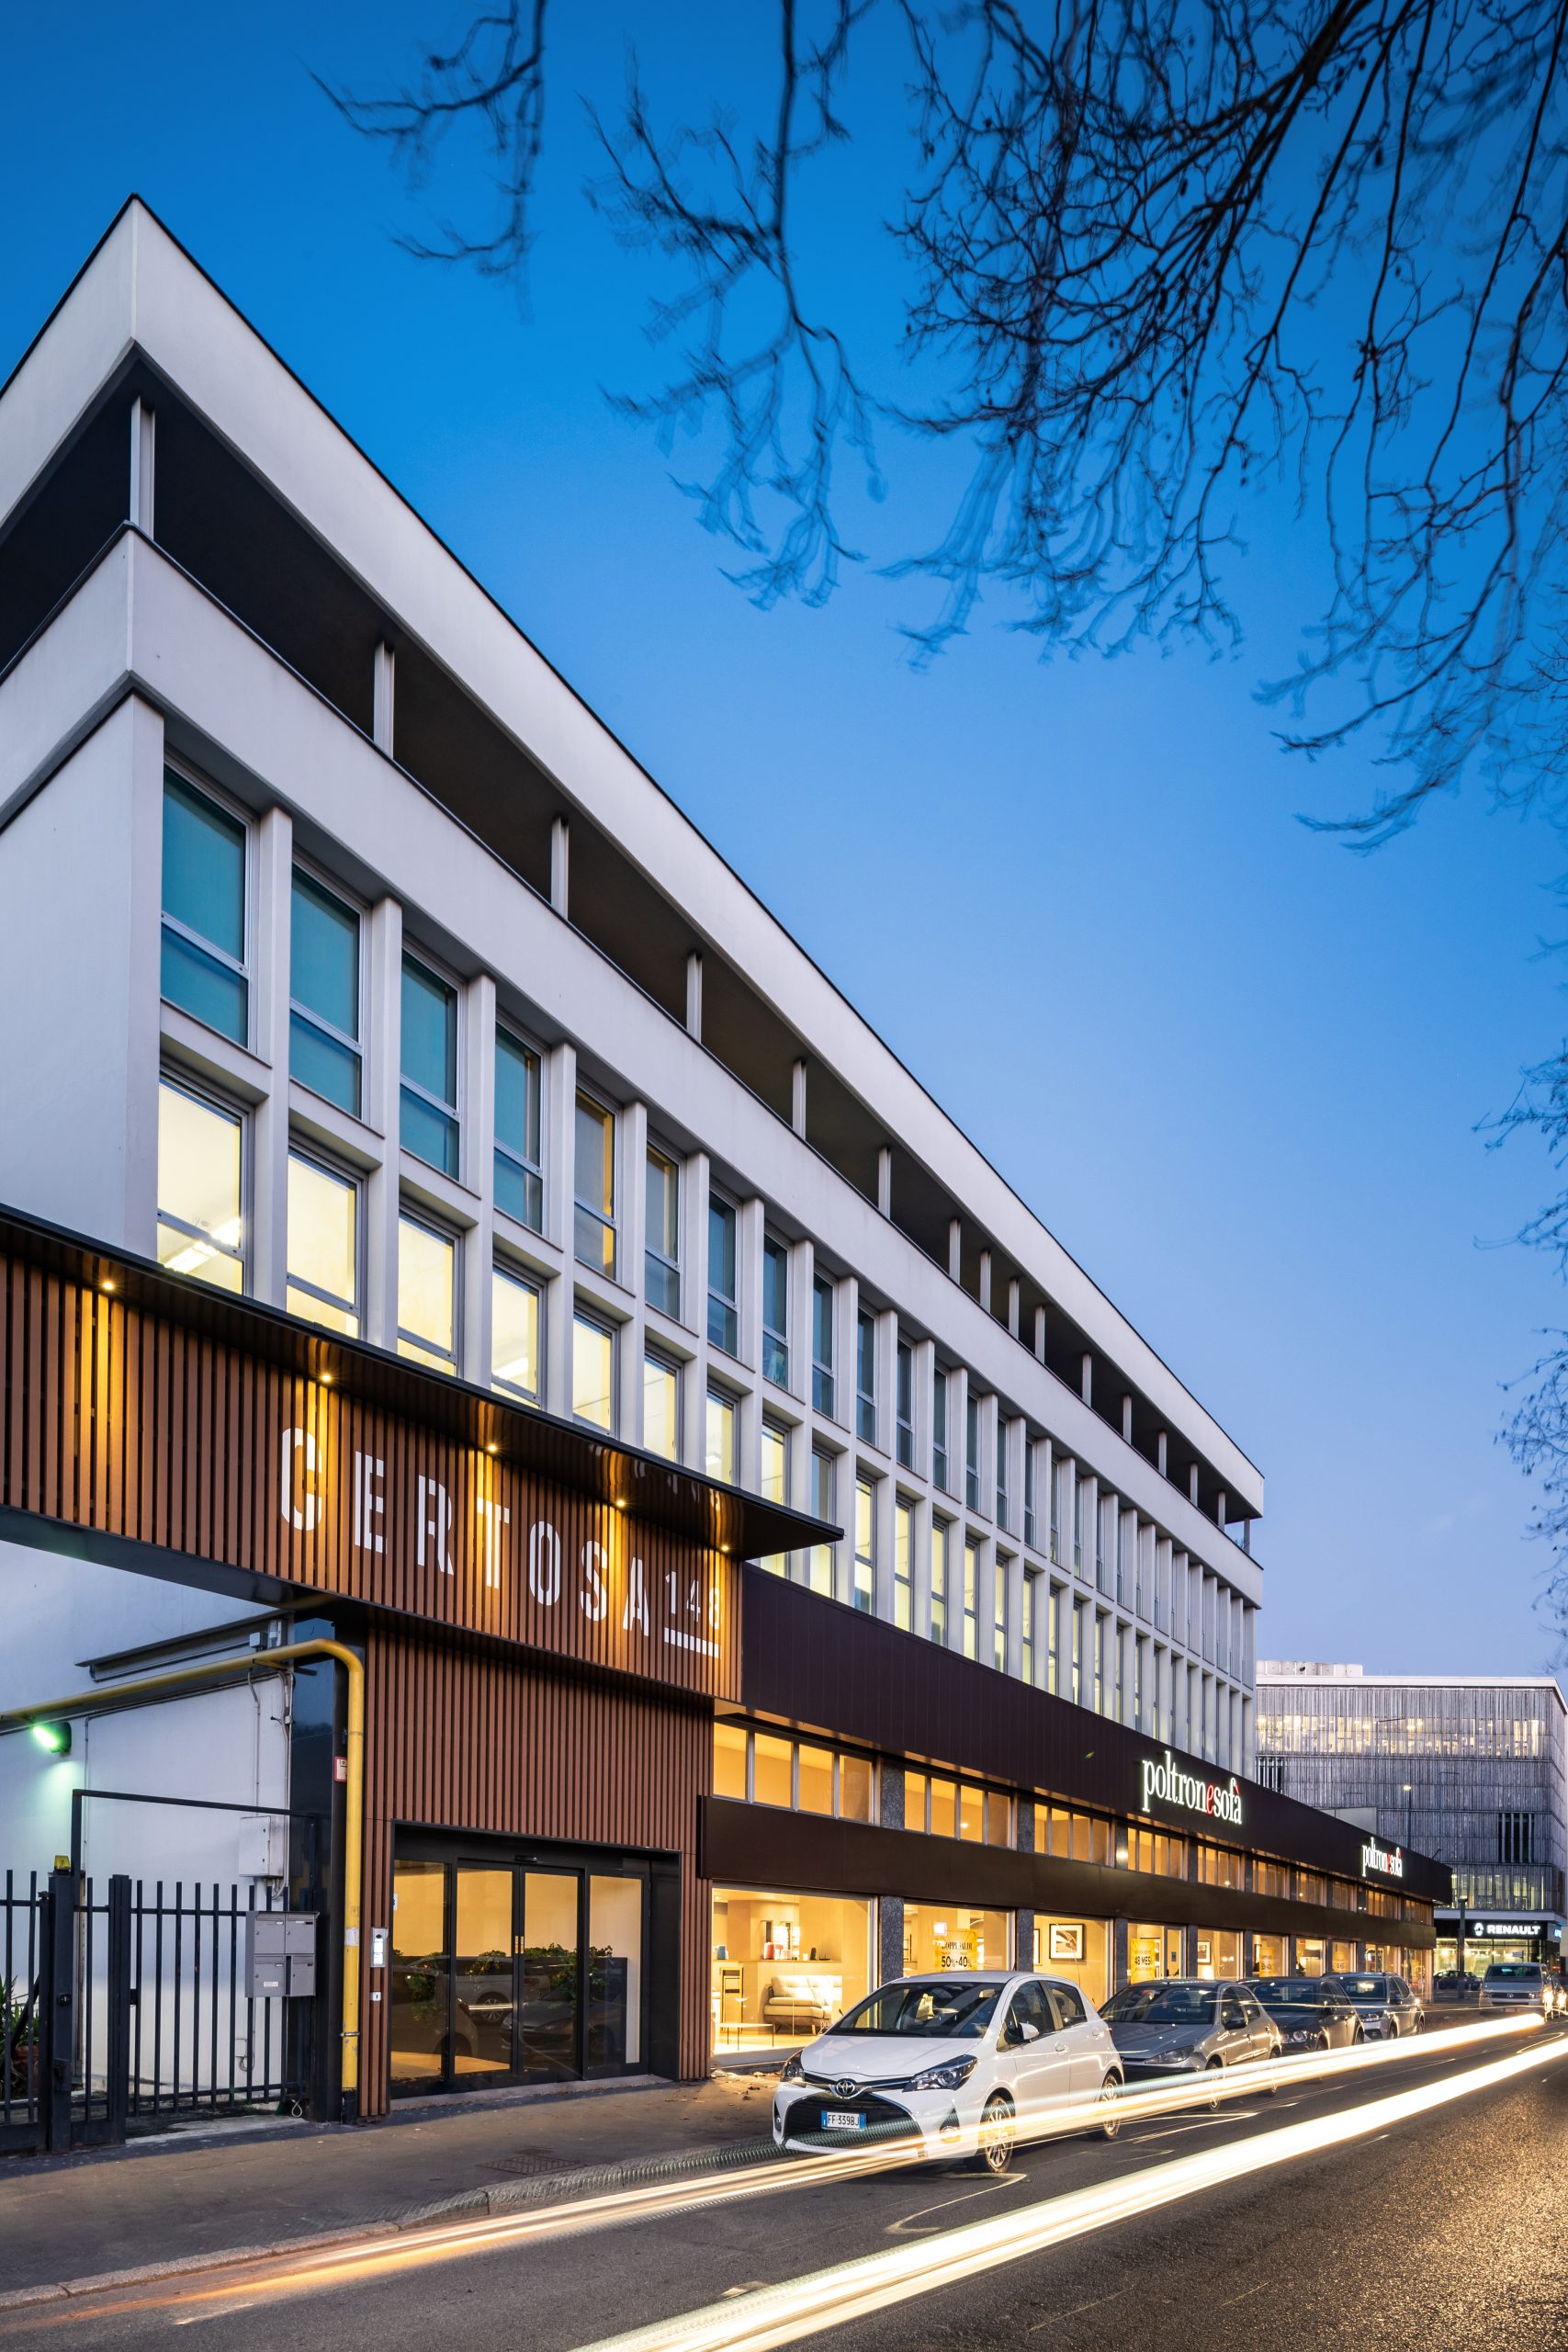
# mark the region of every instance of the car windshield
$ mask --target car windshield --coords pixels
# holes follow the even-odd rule
[[[1338,1980],[1341,1987],[1352,2000],[1382,2000],[1389,1997],[1388,1979],[1381,1975],[1342,1976]]]
[[[1261,2002],[1317,2006],[1327,2006],[1331,1996],[1318,1978],[1272,1978],[1255,1980],[1252,1988]]]
[[[1539,1982],[1542,1973],[1538,1963],[1501,1962],[1490,1964],[1486,1972],[1488,1980]]]
[[[884,1987],[849,2013],[832,2031],[926,2039],[978,2039],[991,2023],[1003,1987],[994,1984],[954,1978],[930,1983],[905,1983]]]
[[[1185,2024],[1206,2025],[1213,2024],[1218,1996],[1214,1986],[1178,1984],[1125,1987],[1102,2007],[1101,2015],[1111,2023]]]

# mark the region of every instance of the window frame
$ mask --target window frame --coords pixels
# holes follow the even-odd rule
[[[740,1471],[741,1419],[741,1398],[721,1382],[709,1379],[705,1385],[704,1402],[704,1455],[705,1476],[719,1483],[732,1486],[739,1483]],[[732,1461],[729,1472],[716,1471],[711,1467],[712,1451],[710,1442],[711,1413],[715,1408],[728,1416]]]
[[[250,1245],[254,1211],[254,1186],[252,1123],[247,1108],[175,1061],[164,1061],[157,1075],[160,1093],[165,1085],[236,1125],[239,1131],[239,1212],[241,1239],[237,1249],[219,1240],[210,1231],[166,1210],[160,1201],[155,1204],[154,1256],[157,1252],[156,1227],[164,1225],[238,1264],[241,1277],[239,1290],[227,1295],[250,1295],[251,1255]],[[197,1270],[179,1271],[159,1259],[164,1272],[178,1272],[178,1279],[221,1290],[224,1285],[209,1283]],[[155,1145],[155,1159],[160,1156],[162,1110]]]
[[[440,1369],[424,1359],[442,1356],[444,1351],[403,1323],[403,1293],[400,1237],[404,1223],[435,1236],[450,1247],[452,1270],[452,1347],[449,1369],[450,1376],[460,1377],[462,1340],[462,1235],[420,1204],[400,1195],[397,1211],[399,1234],[395,1350],[404,1361],[415,1363],[422,1370]],[[403,1355],[403,1342],[422,1351],[418,1357]]]
[[[854,1515],[851,1532],[852,1604],[861,1613],[874,1614],[876,1593],[876,1523],[879,1481],[863,1473],[857,1466],[854,1484]],[[863,1549],[863,1503],[864,1508],[865,1544]]]
[[[895,1374],[896,1455],[899,1466],[912,1470],[915,1466],[915,1380],[913,1342],[900,1336],[896,1340]]]
[[[878,1403],[876,1390],[876,1316],[874,1310],[857,1306],[855,1373],[856,1391],[856,1436],[859,1441],[874,1446],[878,1444]],[[870,1385],[865,1385],[868,1354]]]
[[[502,1039],[532,1063],[536,1072],[538,1098],[537,1162],[532,1164],[495,1133],[492,1138],[491,1202],[497,1214],[523,1229],[542,1236],[545,1232],[547,1207],[545,1170],[547,1161],[546,1129],[547,1104],[544,1080],[546,1057],[543,1048],[524,1034],[518,1026],[498,1015],[494,1023],[491,1048],[493,1061],[499,1065]],[[520,1217],[500,1202],[496,1186],[494,1162],[501,1159],[522,1175],[525,1201],[530,1184],[537,1189],[538,1220]]]
[[[812,1408],[836,1422],[836,1336],[837,1284],[833,1277],[814,1269],[812,1284],[811,1381]],[[826,1308],[827,1356],[819,1354],[818,1342],[822,1324],[818,1310],[824,1305]]]
[[[913,1631],[914,1564],[919,1506],[915,1498],[896,1491],[894,1509],[894,1539],[892,1576],[895,1626],[900,1630]]]
[[[837,1520],[837,1485],[840,1456],[828,1447],[814,1443],[811,1448],[811,1510],[813,1516],[825,1522]],[[828,1597],[833,1597],[836,1579],[836,1543],[825,1543],[811,1546],[807,1554],[807,1577],[813,1589],[825,1590]],[[828,1509],[822,1510],[819,1495],[818,1464],[825,1464],[829,1498]],[[818,1571],[826,1570],[826,1587],[817,1583]]]
[[[296,1311],[287,1306],[288,1292],[299,1291],[354,1317],[355,1329],[349,1336],[361,1337],[364,1329],[365,1243],[363,1207],[364,1182],[359,1173],[319,1149],[312,1142],[290,1135],[287,1142],[285,1181],[285,1310],[292,1314]],[[293,1272],[289,1263],[293,1227],[287,1168],[296,1159],[349,1190],[355,1200],[354,1254],[354,1299],[344,1301]],[[310,1317],[299,1317],[300,1321],[312,1321]],[[333,1329],[320,1323],[316,1328]]]
[[[684,1230],[684,1210],[681,1159],[650,1136],[646,1141],[644,1161],[644,1250],[643,1291],[646,1305],[674,1321],[680,1321],[682,1293],[682,1266]],[[671,1257],[650,1240],[651,1223],[648,1214],[649,1171],[656,1166],[666,1172],[674,1206],[674,1253]],[[672,1304],[655,1295],[654,1271],[669,1278],[673,1295]]]
[[[949,1482],[951,1459],[949,1441],[949,1430],[952,1373],[949,1367],[938,1363],[933,1370],[932,1396],[932,1483],[942,1492],[951,1496],[953,1491]]]
[[[160,799],[160,942],[164,929],[238,978],[243,989],[244,1017],[241,1035],[236,1038],[163,992],[161,956],[159,1002],[248,1052],[254,1033],[255,988],[252,962],[256,926],[254,833],[255,815],[204,779],[198,779],[166,755],[163,763],[163,787]],[[162,833],[164,802],[171,779],[196,798],[208,800],[219,813],[239,828],[242,839],[243,890],[242,923],[244,956],[237,962],[231,954],[166,910],[164,905],[165,877],[162,869]]]
[[[763,1239],[761,1346],[761,1376],[778,1386],[788,1388],[790,1359],[789,1323],[791,1261],[789,1245],[777,1235],[764,1231]],[[768,1320],[769,1264],[777,1261],[781,1269],[780,1294],[782,1297],[784,1320],[781,1327]]]
[[[546,1283],[536,1274],[500,1251],[492,1251],[491,1270],[491,1311],[490,1386],[492,1392],[538,1409],[543,1406],[547,1340],[546,1322],[547,1308]],[[518,1384],[502,1381],[496,1373],[494,1338],[494,1287],[497,1280],[506,1281],[533,1295],[536,1303],[536,1334],[537,1386],[532,1395]]]
[[[361,902],[336,882],[329,880],[310,861],[296,854],[292,859],[289,881],[290,930],[288,984],[288,1080],[359,1121],[365,1116],[366,1052],[362,1033],[351,1035],[295,996],[293,939],[294,889],[296,878],[302,878],[324,898],[333,900],[354,918],[355,929],[355,1006],[361,1033],[364,1026],[366,965],[366,910]],[[353,1107],[340,1103],[294,1071],[293,1037],[296,1020],[354,1057],[356,1098]]]
[[[422,949],[409,944],[405,937],[399,962],[399,1150],[455,1182],[461,1180],[462,1152],[463,1032],[461,984]],[[450,993],[452,1012],[454,1101],[443,1102],[406,1073],[402,1011],[402,988],[411,964]],[[451,1134],[452,1166],[432,1160],[406,1141],[403,1131],[402,1104],[408,1095],[444,1120]]]
[[[577,1427],[597,1430],[602,1436],[616,1437],[618,1427],[618,1389],[620,1326],[609,1317],[594,1311],[579,1297],[572,1302],[571,1382],[569,1416]],[[580,1326],[595,1331],[609,1342],[609,1422],[601,1424],[578,1412],[576,1404],[577,1376],[576,1334]]]
[[[707,1204],[708,1232],[705,1330],[708,1344],[733,1361],[739,1360],[740,1340],[739,1297],[740,1283],[741,1220],[739,1207],[721,1189],[710,1187]],[[734,1288],[728,1295],[715,1287],[713,1230],[716,1214],[729,1218]]]
[[[573,1091],[572,1210],[571,1256],[574,1261],[603,1278],[617,1282],[620,1259],[620,1234],[619,1230],[621,1120],[618,1112],[590,1087],[579,1080]],[[581,1198],[578,1182],[577,1116],[584,1104],[601,1114],[609,1124],[609,1214]],[[580,1245],[580,1218],[589,1218],[609,1239],[609,1263],[602,1257],[586,1257]]]
[[[793,1429],[774,1415],[765,1412],[761,1415],[760,1448],[764,1451],[771,1441],[778,1441],[782,1453],[783,1478],[783,1494],[776,1498],[779,1508],[788,1508],[792,1450]],[[776,1499],[767,1495],[762,1475],[761,1453],[760,1450],[758,1487],[765,1499]]]

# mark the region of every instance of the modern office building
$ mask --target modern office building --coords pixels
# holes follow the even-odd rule
[[[1360,1665],[1264,1660],[1258,1666],[1258,1779],[1308,1804],[1352,1816],[1386,1844],[1413,1844],[1450,1865],[1455,1902],[1438,1912],[1438,1968],[1454,1968],[1462,1928],[1465,1966],[1482,1970],[1489,1958],[1558,1958],[1563,1932],[1564,1875],[1568,1863],[1568,1709],[1558,1683],[1549,1676],[1512,1678],[1369,1675]]]
[[[0,1067],[11,1414],[0,1532],[15,1612],[0,1705],[82,1697],[69,1755],[0,1742],[0,1835],[63,1850],[72,1791],[199,1769],[216,1818],[199,1824],[78,1799],[71,1860],[146,1871],[240,1823],[252,1878],[311,1883],[330,1912],[364,1838],[363,1912],[363,2094],[541,2070],[699,2072],[714,2045],[767,2044],[902,1960],[1042,1953],[1096,1986],[1156,1960],[1239,1966],[1246,1936],[1424,1949],[1439,1875],[1386,1888],[1350,1832],[1250,1788],[1259,1474],[692,826],[140,203],[120,215],[0,395]],[[513,2047],[512,2018],[553,2013],[550,2047]],[[131,1688],[189,1668],[198,1696]],[[535,1992],[495,1989],[516,1962]]]

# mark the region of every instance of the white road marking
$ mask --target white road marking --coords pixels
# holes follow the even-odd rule
[[[1021,2173],[1010,2174],[984,2184],[980,2187],[921,2209],[886,2226],[887,2234],[909,2233],[919,2234],[924,2233],[912,2232],[912,2224],[924,2219],[926,2215],[941,2211],[1003,2188],[1026,2185],[1028,2176]]]

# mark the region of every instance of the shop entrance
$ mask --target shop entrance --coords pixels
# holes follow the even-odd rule
[[[619,1856],[570,1852],[526,1860],[400,1847],[393,1867],[393,1907],[387,1983],[391,2094],[395,2097],[617,2075],[640,2070],[645,2064],[649,1865]]]

